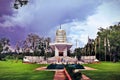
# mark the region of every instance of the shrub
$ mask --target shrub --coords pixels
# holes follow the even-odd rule
[[[76,65],[76,69],[84,69],[83,65],[77,64]]]
[[[75,68],[76,69],[84,69],[83,65],[77,64],[67,64],[66,66]]]
[[[63,69],[64,67],[64,65],[62,64],[51,64],[47,66],[47,69]]]
[[[56,67],[56,69],[63,69],[64,67],[64,65],[62,64],[57,64]]]
[[[6,61],[6,59],[5,58],[1,58],[1,61]]]
[[[51,64],[47,66],[47,69],[55,69],[56,68],[56,64]]]
[[[74,79],[72,80],[80,80],[82,77],[82,75],[80,71],[75,73],[74,73],[73,77]]]
[[[73,80],[74,76],[74,73],[73,73],[75,69],[76,68],[72,67],[66,66],[66,69],[69,75],[71,76],[72,80]]]
[[[84,69],[84,67],[82,65],[78,64],[67,64],[65,67],[70,76],[71,76],[72,80],[80,80],[82,76],[81,72],[80,71],[76,72],[73,71],[76,69]],[[81,66],[82,66],[82,67],[81,68]]]
[[[7,59],[14,59],[14,56],[8,55],[4,58]]]

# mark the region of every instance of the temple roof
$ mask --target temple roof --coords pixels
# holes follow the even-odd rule
[[[66,35],[66,34],[65,30],[64,30],[60,28],[60,30],[59,28],[56,32],[56,37],[55,42],[58,43],[63,43],[67,42]]]

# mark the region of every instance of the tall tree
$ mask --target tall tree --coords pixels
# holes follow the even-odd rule
[[[75,48],[74,53],[78,60],[80,60],[81,56],[82,52],[81,54],[82,50],[82,48]]]
[[[111,57],[116,59],[113,59],[116,61],[118,58],[119,56],[119,60],[120,59],[119,55],[120,57],[120,49],[119,51],[120,47],[120,24],[117,25],[115,25],[108,27],[110,28],[103,29],[105,28],[100,28],[98,33],[98,37],[102,38],[101,39],[100,45],[101,43],[100,47],[101,45],[100,51],[101,55],[101,59],[103,60],[108,59],[106,60],[111,60]],[[110,56],[112,55],[115,57]]]
[[[23,48],[24,52],[30,53],[31,50],[33,54],[29,54],[31,55],[42,56],[46,56],[47,52],[49,51],[50,47],[49,48],[50,38],[49,37],[43,38],[45,37],[40,37],[36,34],[30,33],[32,34],[29,34],[23,43]],[[46,54],[45,55],[45,53],[46,53]]]

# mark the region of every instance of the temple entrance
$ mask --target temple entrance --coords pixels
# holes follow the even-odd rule
[[[63,56],[63,52],[59,52],[59,56]]]

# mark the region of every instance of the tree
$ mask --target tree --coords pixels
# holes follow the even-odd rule
[[[101,60],[111,60],[111,58],[114,59],[112,58],[116,59],[119,58],[120,60],[120,49],[119,51],[120,47],[120,25],[119,24],[117,25],[110,26],[110,27],[105,29],[101,28],[99,29],[98,36],[99,37],[101,38],[100,45],[100,53],[101,57],[100,55]]]
[[[3,51],[3,46],[2,45],[0,41],[0,61],[2,56],[1,55],[2,49]]]
[[[11,41],[7,38],[1,38],[0,41],[0,60],[6,56],[7,55],[3,53],[9,53],[10,51],[9,46],[10,46],[9,42]]]
[[[74,53],[78,60],[80,60],[81,56],[81,54],[82,48],[75,48]]]
[[[1,41],[2,46],[9,45],[11,44],[9,44],[10,40],[7,38],[1,38],[0,43]]]
[[[49,51],[49,49],[51,49],[49,45],[49,44],[51,40],[49,37],[43,38],[45,37],[40,37],[36,34],[30,33],[32,34],[29,34],[25,40],[24,42],[23,40],[23,49],[26,54],[27,52],[27,55],[40,56],[45,56],[45,60],[47,56],[47,54]],[[32,52],[33,53],[30,52],[31,50]]]
[[[2,52],[3,48],[1,41],[0,44],[0,54]]]
[[[10,48],[10,40],[7,38],[1,38],[0,43],[1,41],[2,48],[3,48],[1,53],[9,53],[10,51],[9,46]]]

